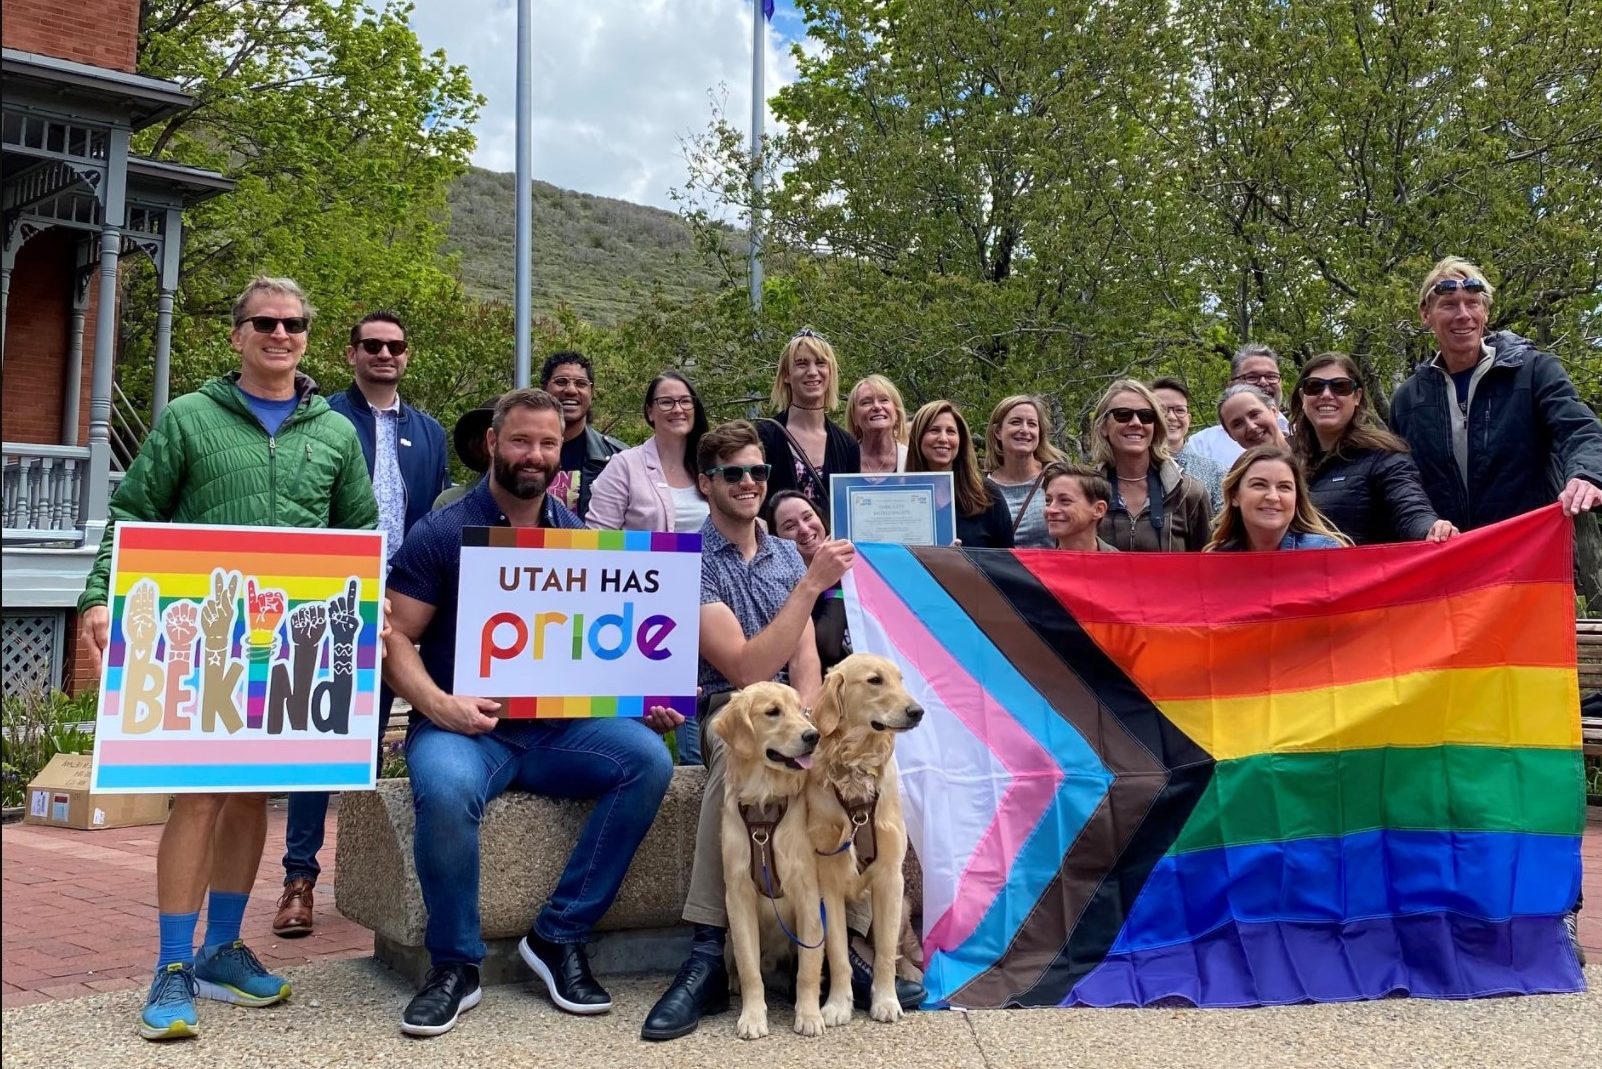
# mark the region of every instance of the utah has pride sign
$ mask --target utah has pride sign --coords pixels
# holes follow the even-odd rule
[[[383,533],[128,522],[115,527],[111,577],[109,649],[102,677],[91,790],[139,793],[370,789],[375,784],[384,544]]]
[[[454,693],[501,700],[503,716],[528,718],[641,717],[653,706],[669,707],[687,717],[694,715],[698,657],[701,539],[698,533],[624,532],[532,528],[472,527],[463,530]]]

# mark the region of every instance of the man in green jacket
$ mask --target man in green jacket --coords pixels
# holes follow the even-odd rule
[[[167,406],[110,502],[110,521],[78,607],[85,639],[102,656],[109,641],[108,581],[115,523],[124,520],[282,527],[372,529],[377,521],[375,498],[359,441],[350,422],[332,411],[310,378],[298,372],[313,311],[298,285],[289,279],[256,277],[234,303],[231,344],[240,355],[241,370],[213,379]],[[264,794],[179,794],[164,829],[157,859],[160,949],[153,983],[138,1026],[142,1036],[155,1040],[197,1035],[196,995],[248,1007],[274,1004],[291,994],[288,983],[267,971],[239,938],[240,924],[260,863],[267,828]],[[200,904],[208,889],[207,928],[198,954],[193,947]],[[231,604],[239,592],[224,595]]]

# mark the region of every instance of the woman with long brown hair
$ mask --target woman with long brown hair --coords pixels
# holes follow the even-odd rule
[[[1211,529],[1212,513],[1208,493],[1196,480],[1183,474],[1169,453],[1158,400],[1149,388],[1134,379],[1119,379],[1109,386],[1095,409],[1092,431],[1092,461],[1106,476],[1113,489],[1111,507],[1099,524],[1100,537],[1122,551],[1200,551]]]
[[[989,488],[980,472],[975,448],[965,420],[955,405],[948,400],[936,400],[923,405],[915,414],[911,424],[906,472],[952,472],[954,488],[957,540],[962,546],[978,548],[1012,548],[1014,544],[1011,516],[1003,499]]]
[[[1050,442],[1051,420],[1049,408],[1041,398],[1027,395],[1014,395],[1003,399],[993,410],[986,428],[985,465],[993,490],[1004,499],[1011,517],[1015,546],[1041,548],[1054,545],[1046,530],[1041,475],[1046,465],[1063,460],[1063,454]]]
[[[1234,464],[1224,478],[1225,509],[1221,514],[1206,551],[1266,551],[1350,547],[1351,541],[1334,528],[1312,502],[1301,467],[1292,453],[1272,443],[1248,449]]]
[[[1459,533],[1453,524],[1436,516],[1406,444],[1383,426],[1372,413],[1359,367],[1349,355],[1327,351],[1306,362],[1292,395],[1291,411],[1295,451],[1305,464],[1313,504],[1357,545],[1415,540],[1444,541]]]

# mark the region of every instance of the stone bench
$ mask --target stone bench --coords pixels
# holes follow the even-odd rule
[[[340,801],[334,889],[335,906],[342,915],[374,932],[375,958],[418,983],[429,968],[424,943],[426,916],[413,856],[414,811],[408,779],[381,780],[374,792],[345,792]],[[508,791],[488,805],[481,828],[480,914],[487,955],[480,974],[485,983],[517,982],[532,978],[515,949],[557,881],[593,804]],[[689,928],[680,921],[687,893],[706,772],[702,767],[678,767],[654,822],[636,854],[614,904],[600,922],[590,949],[593,969],[602,974],[675,971],[689,949]],[[910,851],[906,868],[910,901],[915,909],[921,901],[921,871]]]

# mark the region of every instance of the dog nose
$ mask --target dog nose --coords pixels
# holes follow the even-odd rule
[[[820,737],[819,732],[815,730],[807,730],[801,737],[802,741],[809,746],[815,745]]]
[[[924,710],[920,705],[913,703],[908,706],[906,710],[906,715],[914,722],[920,721],[924,714]]]

